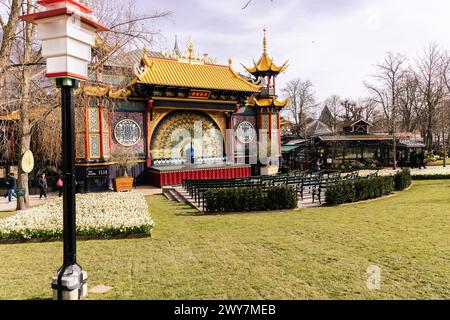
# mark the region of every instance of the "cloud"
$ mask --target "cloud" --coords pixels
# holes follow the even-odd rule
[[[311,80],[321,100],[332,94],[337,94],[354,99],[366,94],[363,84],[374,70],[374,65],[383,59],[387,51],[400,52],[413,59],[430,42],[435,41],[444,47],[450,48],[448,13],[450,9],[450,1],[442,0],[299,0],[254,0],[246,10],[240,10],[247,0],[214,1],[210,0],[187,0],[143,1],[139,0],[139,4],[146,9],[166,9],[175,12],[171,19],[158,21],[158,27],[165,37],[161,44],[161,48],[172,48],[175,34],[179,37],[181,48],[190,36],[200,52],[206,52],[219,58],[219,62],[226,64],[229,57],[233,59],[235,68],[242,72],[238,63],[251,64],[252,59],[258,59],[262,51],[262,27],[267,26],[269,52],[274,58],[276,63],[281,64],[286,60],[290,60],[290,68],[278,78],[278,88],[282,87],[288,80],[298,77]]]

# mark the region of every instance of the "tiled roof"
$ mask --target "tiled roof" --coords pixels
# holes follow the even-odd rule
[[[146,70],[137,77],[137,82],[154,85],[183,87],[201,89],[212,89],[234,91],[255,93],[261,91],[260,86],[255,85],[245,80],[229,66],[216,65],[182,61],[171,59],[167,59],[151,57],[144,57],[143,62]]]

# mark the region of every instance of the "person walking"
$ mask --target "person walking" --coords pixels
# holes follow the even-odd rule
[[[60,175],[57,182],[57,186],[59,191],[59,197],[62,197],[63,189],[63,180],[62,175]]]
[[[40,198],[41,200],[43,196],[47,199],[46,189],[47,187],[47,181],[45,175],[45,173],[42,173],[39,178],[38,181],[38,186],[40,190]]]
[[[426,169],[425,158],[425,153],[423,149],[419,154],[418,156],[419,160],[419,170],[424,169]]]
[[[417,154],[415,150],[411,153],[410,159],[411,163],[411,169],[416,169],[417,167]]]
[[[17,199],[17,196],[15,191],[17,187],[17,180],[15,177],[14,173],[10,173],[6,183],[7,183],[7,187],[8,203],[11,203],[13,197]]]

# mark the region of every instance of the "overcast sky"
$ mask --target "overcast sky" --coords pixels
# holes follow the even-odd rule
[[[262,30],[265,25],[268,31],[268,51],[278,65],[288,60],[290,66],[286,72],[278,77],[278,87],[282,86],[289,80],[299,77],[312,81],[319,99],[323,100],[332,94],[338,94],[346,98],[355,99],[366,94],[363,84],[363,80],[369,80],[375,64],[383,60],[388,51],[403,53],[413,60],[433,41],[438,43],[441,47],[450,48],[450,1],[445,0],[254,0],[245,10],[241,9],[248,0],[137,0],[140,8],[151,11],[158,10],[169,10],[174,14],[169,18],[157,21],[153,26],[161,31],[162,37],[158,42],[160,47],[155,49],[172,49],[175,35],[178,35],[180,49],[184,49],[189,37],[193,40],[199,53],[205,53],[218,58],[218,64],[227,64],[228,58],[232,57],[234,70],[244,72],[239,63],[251,65],[253,59],[258,59],[262,51]]]

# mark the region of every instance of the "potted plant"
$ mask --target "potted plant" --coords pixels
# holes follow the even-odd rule
[[[113,153],[113,160],[117,163],[119,171],[119,175],[113,179],[114,185],[114,191],[119,192],[132,191],[133,187],[134,178],[128,176],[128,170],[138,163],[138,156],[131,147],[117,146]]]

